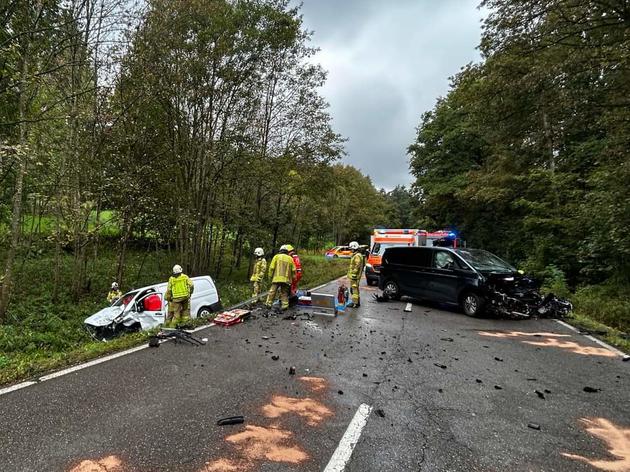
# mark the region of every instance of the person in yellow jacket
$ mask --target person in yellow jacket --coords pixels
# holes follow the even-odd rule
[[[350,279],[352,303],[347,307],[356,308],[360,307],[360,295],[359,286],[365,263],[364,258],[360,251],[358,242],[354,241],[349,244],[349,248],[353,250],[353,255],[350,261],[347,277]]]
[[[183,268],[179,265],[173,267],[173,274],[169,279],[165,298],[168,302],[168,313],[166,321],[166,325],[172,327],[176,327],[179,323],[187,321],[190,317],[190,299],[194,289],[194,283],[187,275],[183,274]]]
[[[119,286],[117,282],[113,282],[111,286],[111,290],[109,291],[107,296],[107,300],[110,305],[122,297],[122,293],[119,288]]]
[[[262,282],[265,276],[267,268],[267,262],[264,256],[264,250],[259,247],[254,250],[254,255],[256,256],[256,260],[250,280],[253,284],[253,295],[251,295],[257,299],[260,296],[262,288]]]
[[[296,269],[292,257],[288,255],[288,250],[285,244],[280,249],[279,253],[274,256],[269,267],[269,276],[272,282],[266,301],[266,307],[271,308],[278,292],[280,292],[280,296],[282,310],[289,309],[289,294],[291,285],[296,275]]]

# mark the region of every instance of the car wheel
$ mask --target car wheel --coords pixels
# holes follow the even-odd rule
[[[202,306],[198,311],[197,317],[200,318],[208,318],[213,312],[212,308],[208,306]]]
[[[485,301],[480,295],[474,292],[470,291],[464,294],[461,300],[461,307],[466,315],[472,317],[476,317],[480,315],[483,309]]]
[[[397,283],[393,280],[389,280],[384,284],[383,293],[386,295],[390,298],[396,300],[400,299],[401,296],[400,289]]]

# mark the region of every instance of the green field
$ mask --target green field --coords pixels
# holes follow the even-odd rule
[[[148,337],[150,333],[137,333],[123,336],[109,342],[96,342],[88,335],[83,326],[83,320],[106,305],[105,298],[116,269],[116,255],[112,250],[99,254],[98,260],[90,262],[89,271],[91,275],[90,290],[77,302],[71,301],[69,286],[56,304],[52,300],[52,276],[54,260],[52,255],[41,255],[34,259],[26,259],[19,268],[15,294],[9,312],[8,324],[0,325],[0,384],[15,382],[47,371],[69,365],[141,343]],[[121,287],[123,291],[167,280],[175,258],[165,252],[146,252],[135,250],[129,252],[126,267],[126,283]],[[301,256],[304,272],[301,287],[313,287],[344,274],[348,261],[326,260],[323,256],[306,254]],[[250,297],[251,288],[247,278],[247,267],[245,265],[216,281],[222,303],[228,307]],[[62,280],[71,280],[72,256],[65,255],[62,262],[63,275]]]

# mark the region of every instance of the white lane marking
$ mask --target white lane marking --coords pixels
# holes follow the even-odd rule
[[[606,343],[590,335],[585,335],[585,337],[605,348],[622,357],[625,357],[626,355],[625,353]]]
[[[625,359],[626,354],[618,349],[591,335],[583,335],[588,339],[603,347],[620,356]],[[567,323],[560,320],[554,320],[558,323],[568,328],[577,333],[580,333],[580,330],[573,326]]]
[[[140,346],[123,351],[90,361],[86,363],[75,366],[65,369],[40,377],[39,380],[41,382],[56,378],[102,363],[139,351],[148,348],[148,343]]]
[[[361,435],[363,429],[366,425],[370,414],[373,408],[366,404],[362,404],[357,411],[342,438],[338,446],[323,472],[342,472],[349,461],[353,451]]]
[[[555,321],[565,327],[575,332],[579,333],[579,330],[573,326],[563,321],[557,319],[553,321]]]
[[[27,387],[36,383],[36,382],[31,381],[28,381],[21,383],[8,387],[1,389],[0,390],[0,395],[2,395],[8,393]]]

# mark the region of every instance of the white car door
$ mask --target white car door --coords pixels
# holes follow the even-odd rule
[[[136,303],[136,319],[140,323],[143,330],[147,330],[157,327],[165,322],[165,316],[167,309],[167,305],[163,294],[159,292],[152,292],[139,299]]]

